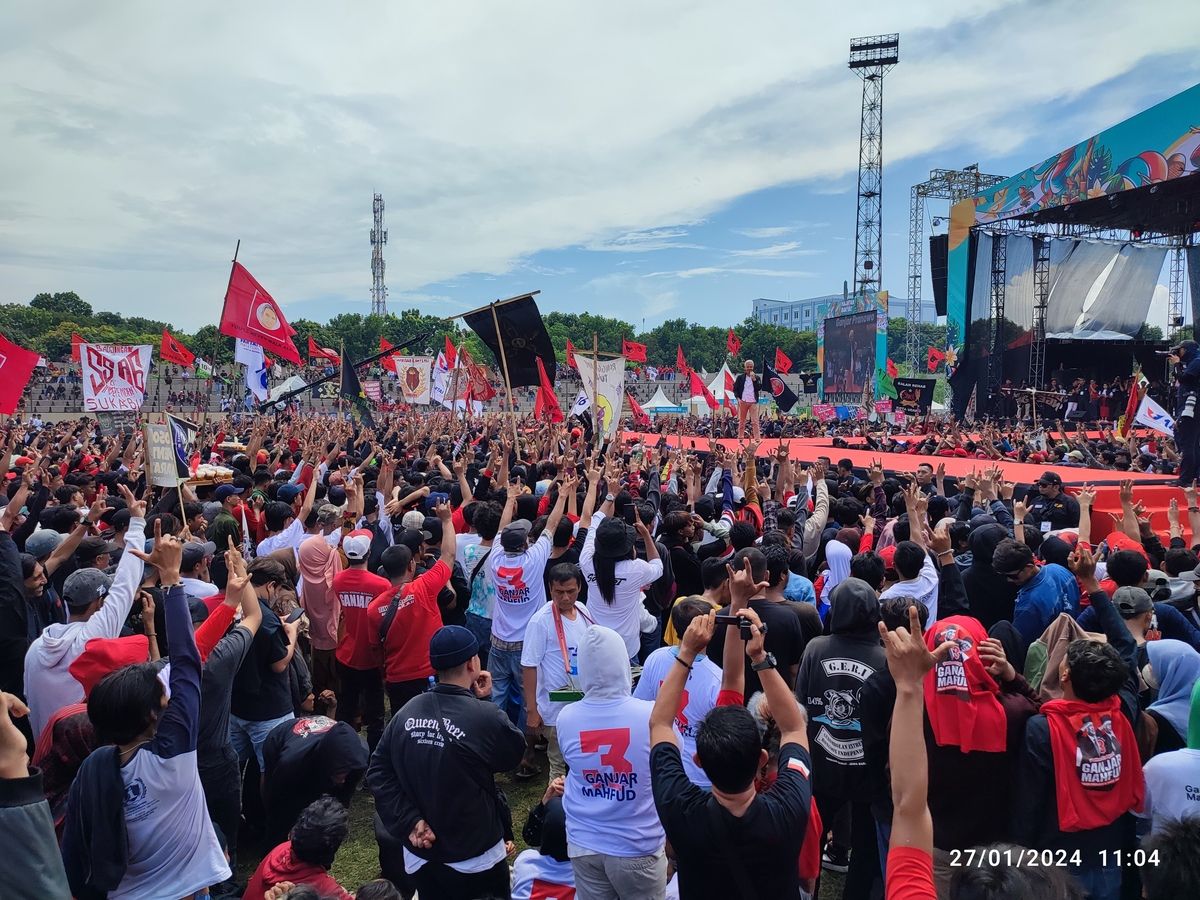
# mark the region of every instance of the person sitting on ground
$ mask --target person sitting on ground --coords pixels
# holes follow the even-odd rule
[[[513,866],[512,900],[536,900],[558,898],[569,900],[575,896],[575,878],[567,847],[566,824],[561,798],[564,790],[564,779],[560,776],[551,780],[539,804],[530,811],[522,836],[529,848],[518,855]]]
[[[304,807],[292,828],[288,839],[273,848],[262,860],[247,885],[242,900],[262,900],[268,889],[284,883],[311,885],[329,900],[354,900],[352,896],[329,873],[338,850],[349,835],[349,814],[347,808],[332,797],[321,797]]]

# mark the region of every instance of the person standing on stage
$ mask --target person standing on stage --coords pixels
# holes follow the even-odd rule
[[[1168,358],[1173,364],[1176,381],[1175,428],[1175,439],[1181,458],[1179,470],[1179,485],[1188,486],[1198,477],[1198,454],[1200,450],[1200,426],[1197,422],[1196,407],[1197,396],[1200,391],[1200,346],[1194,340],[1185,340],[1170,350]]]
[[[753,440],[758,441],[761,437],[758,402],[758,395],[762,385],[754,370],[754,362],[751,358],[743,361],[743,372],[734,379],[734,394],[737,399],[739,424],[738,429],[738,441],[744,440],[748,417],[750,420]]]

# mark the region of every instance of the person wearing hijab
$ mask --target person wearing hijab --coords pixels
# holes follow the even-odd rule
[[[304,540],[299,546],[298,561],[300,572],[299,600],[309,619],[309,634],[311,646],[313,693],[319,696],[325,689],[337,691],[336,653],[340,615],[340,605],[337,594],[332,587],[334,577],[342,570],[342,560],[337,548],[331,547],[323,535],[318,534]]]
[[[827,620],[830,633],[813,639],[804,650],[796,683],[796,695],[808,714],[808,737],[812,755],[814,795],[822,821],[831,824],[847,803],[851,804],[851,841],[846,896],[865,896],[879,873],[878,852],[873,819],[870,812],[859,707],[863,685],[875,671],[887,665],[877,628],[880,617],[878,596],[868,583],[858,578],[846,577],[830,593],[831,608]],[[848,850],[832,844],[824,851],[833,865],[844,865]],[[831,542],[827,551],[841,542]]]
[[[1186,747],[1157,755],[1144,765],[1146,793],[1140,817],[1150,820],[1151,833],[1156,833],[1169,823],[1188,818],[1200,818],[1200,792],[1195,789],[1197,774],[1200,769],[1200,681],[1196,681],[1190,692],[1188,737]]]
[[[1180,749],[1187,746],[1187,739],[1192,687],[1200,680],[1200,654],[1182,641],[1163,639],[1146,642],[1145,647],[1149,660],[1150,675],[1157,686],[1157,698],[1145,711],[1145,715],[1154,721],[1156,734],[1148,753],[1144,754],[1144,760],[1161,753]]]
[[[1011,621],[1017,593],[1017,586],[997,574],[992,565],[993,555],[998,544],[1008,536],[1007,530],[999,524],[984,524],[973,529],[968,539],[971,561],[962,575],[972,616],[989,629],[999,621]]]
[[[829,603],[833,592],[837,586],[850,576],[850,566],[853,553],[847,544],[835,538],[827,544],[825,550],[826,561],[828,568],[825,573],[821,589],[821,600]]]

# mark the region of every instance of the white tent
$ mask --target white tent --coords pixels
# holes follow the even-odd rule
[[[717,400],[719,402],[725,399],[731,400],[735,399],[733,395],[732,391],[726,392],[725,387],[725,378],[726,374],[732,375],[731,371],[724,362],[721,368],[714,378],[708,385],[709,390]]]
[[[674,403],[667,398],[660,385],[652,398],[641,406],[647,412],[652,413],[659,410],[675,411],[679,408],[679,404]]]

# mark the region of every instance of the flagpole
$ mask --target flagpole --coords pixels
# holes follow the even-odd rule
[[[601,445],[602,437],[599,425],[598,414],[600,410],[598,399],[598,332],[593,331],[593,366],[592,415],[594,430],[594,441],[597,446]]]
[[[500,331],[496,309],[497,303],[492,303],[490,309],[495,329],[501,358],[502,372],[505,383],[510,419],[514,441],[514,451],[520,460],[520,451],[514,403],[503,338]]]
[[[217,377],[217,358],[221,335],[220,324],[224,317],[227,305],[229,290],[232,284],[232,280],[235,270],[240,249],[240,237],[236,242],[226,291],[222,303],[222,312],[217,324],[215,332],[213,350],[211,360],[211,373],[209,389],[204,395],[201,424],[205,424],[212,390],[216,383]]]
[[[455,364],[452,375],[451,395],[452,399],[451,408],[453,418],[457,421],[457,403],[458,399],[457,390],[460,364],[461,348],[457,348],[455,356]],[[466,402],[464,399],[464,422],[467,417]]]

